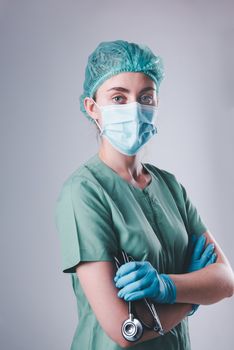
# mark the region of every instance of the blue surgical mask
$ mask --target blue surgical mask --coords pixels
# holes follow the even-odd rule
[[[96,119],[95,121],[100,130],[100,136],[106,137],[113,147],[123,154],[130,155],[136,154],[141,148],[151,137],[157,133],[157,129],[154,124],[157,116],[158,110],[157,106],[141,104],[137,102],[133,102],[125,104],[116,104],[100,106],[93,100],[93,101],[101,111],[102,121],[102,129]]]

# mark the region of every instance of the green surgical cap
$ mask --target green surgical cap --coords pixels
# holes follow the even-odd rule
[[[146,45],[132,43],[122,40],[118,40],[114,41],[109,41],[101,42],[89,56],[85,72],[85,79],[83,85],[83,92],[79,98],[80,104],[80,109],[89,120],[95,123],[86,111],[84,105],[84,101],[85,97],[94,97],[95,92],[102,83],[109,78],[122,72],[141,72],[147,75],[155,82],[157,94],[158,94],[160,84],[164,76],[164,70],[162,58],[160,56],[156,56]]]

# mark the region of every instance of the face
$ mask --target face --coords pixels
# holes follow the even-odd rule
[[[136,101],[142,104],[158,106],[158,97],[156,94],[156,86],[154,81],[149,77],[143,73],[137,72],[123,72],[112,77],[106,80],[97,90],[95,95],[96,99],[96,103],[100,106],[103,106],[113,104],[123,104],[130,103]],[[91,117],[98,120],[101,125],[101,111],[89,97],[85,97],[84,103],[86,110]]]

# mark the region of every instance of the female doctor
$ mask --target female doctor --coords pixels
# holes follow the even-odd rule
[[[157,132],[157,121],[159,98],[159,86],[164,76],[163,61],[146,46],[119,40],[107,42],[101,42],[89,57],[85,73],[84,90],[80,98],[81,111],[97,128],[101,141],[99,151],[73,172],[65,181],[57,200],[56,211],[56,221],[61,243],[63,263],[63,272],[70,273],[78,308],[79,320],[70,350],[115,350],[130,347],[134,349],[187,350],[191,349],[188,326],[188,317],[198,310],[199,305],[208,305],[233,295],[234,283],[232,270],[228,261],[214,237],[208,230],[190,199],[184,187],[173,174],[150,163],[143,163],[141,159],[144,146]],[[128,316],[128,301],[140,301],[147,296],[155,303],[165,334],[161,335],[153,330],[145,329],[142,337],[134,342],[127,341],[121,332],[121,326]],[[123,264],[116,270],[113,257],[118,255],[122,248],[135,260]],[[140,308],[141,317],[144,317],[144,308]]]

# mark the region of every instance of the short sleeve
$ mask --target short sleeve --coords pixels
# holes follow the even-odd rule
[[[98,185],[88,179],[77,176],[71,180],[64,183],[56,202],[55,215],[56,225],[60,240],[62,257],[62,268],[63,272],[72,273],[76,272],[76,266],[81,261],[112,261],[114,256],[118,251],[118,244],[112,223],[112,216],[103,189]]]
[[[181,186],[184,201],[184,205],[186,212],[187,221],[187,225],[189,232],[190,236],[192,234],[199,236],[203,234],[205,232],[209,230],[202,220],[195,206],[192,202],[184,186],[180,183],[180,188]]]

